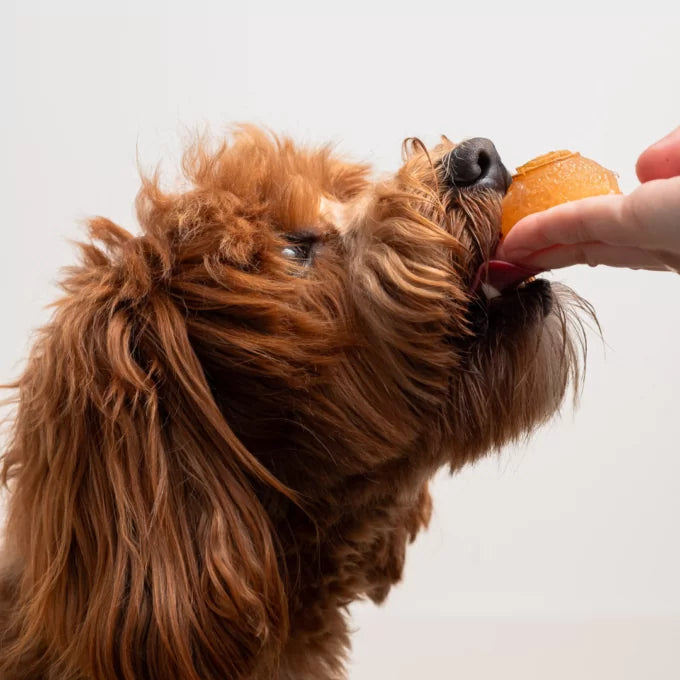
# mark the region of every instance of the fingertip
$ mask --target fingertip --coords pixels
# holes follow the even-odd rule
[[[638,159],[636,163],[635,168],[636,175],[640,183],[644,183],[650,180],[650,172],[648,166],[649,164],[647,152],[643,152]]]
[[[641,154],[636,163],[635,167],[636,175],[641,184],[660,178],[663,173],[664,162],[663,157],[663,149],[658,149],[652,147]]]
[[[528,231],[530,232],[534,230],[537,220],[537,216],[541,213],[533,213],[522,218],[516,222],[502,240],[498,248],[503,248],[506,252],[512,250],[517,242],[522,240],[524,234]]]
[[[501,242],[498,253],[503,255],[503,259],[515,263],[520,263],[536,252],[552,246],[559,241],[559,235],[552,233],[555,227],[564,222],[565,204],[563,204],[527,215],[519,220]]]
[[[670,133],[650,146],[640,154],[635,167],[637,176],[640,182],[644,183],[656,179],[666,179],[680,174],[680,126]]]

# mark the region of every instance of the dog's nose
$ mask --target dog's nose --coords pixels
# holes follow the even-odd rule
[[[479,137],[469,139],[459,144],[442,158],[441,165],[446,180],[455,188],[475,187],[492,189],[504,193],[506,192],[512,180],[510,174],[503,164],[493,143],[488,139]]]

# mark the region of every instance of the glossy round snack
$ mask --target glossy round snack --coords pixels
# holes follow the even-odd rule
[[[542,155],[517,168],[515,175],[503,202],[501,227],[502,235],[506,236],[515,223],[525,216],[559,204],[591,196],[620,192],[615,174],[597,163],[574,152],[562,150]]]

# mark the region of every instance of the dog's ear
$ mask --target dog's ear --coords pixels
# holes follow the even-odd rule
[[[272,488],[288,493],[240,442],[217,407],[201,364],[193,350],[186,327],[187,310],[161,284],[173,263],[168,247],[152,235],[135,238],[106,220],[92,221],[91,232],[106,247],[84,244],[84,264],[71,270],[63,285],[67,294],[57,305],[53,321],[42,330],[18,387],[18,409],[2,472],[12,488],[6,539],[16,557],[15,603],[8,628],[12,632],[0,647],[0,670],[21,662],[29,677],[40,677],[45,666],[51,667],[50,677],[183,678],[241,678],[250,674],[253,657],[274,662],[287,633],[287,609],[284,581],[269,520],[257,496],[258,489]]]

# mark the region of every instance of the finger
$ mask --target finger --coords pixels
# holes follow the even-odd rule
[[[668,179],[651,181],[641,185],[631,195],[609,195],[588,198],[560,205],[545,211],[531,215],[518,222],[500,245],[497,254],[499,258],[514,262],[524,261],[529,254],[556,245],[596,242],[619,246],[634,247],[646,250],[662,250],[680,254],[680,176]]]
[[[648,250],[663,250],[680,255],[680,176],[667,179],[651,180],[641,185],[627,197],[624,206],[623,220],[620,226],[620,232],[615,239],[611,229],[603,231],[601,240],[622,245],[637,245]]]
[[[655,179],[664,179],[680,175],[680,126],[674,131],[645,150],[640,156],[636,165],[636,172],[640,182],[646,182]]]
[[[613,267],[662,271],[670,269],[653,254],[633,247],[619,247],[601,243],[586,243],[563,246],[555,246],[546,250],[535,253],[523,260],[522,264],[541,269],[556,269],[579,264],[586,264],[592,266],[604,265]]]
[[[501,243],[497,252],[498,257],[512,262],[521,260],[531,253],[558,245],[605,241],[601,231],[616,233],[616,226],[622,221],[624,196],[620,195],[608,195],[588,198],[559,205],[544,211],[532,214],[519,221]]]

